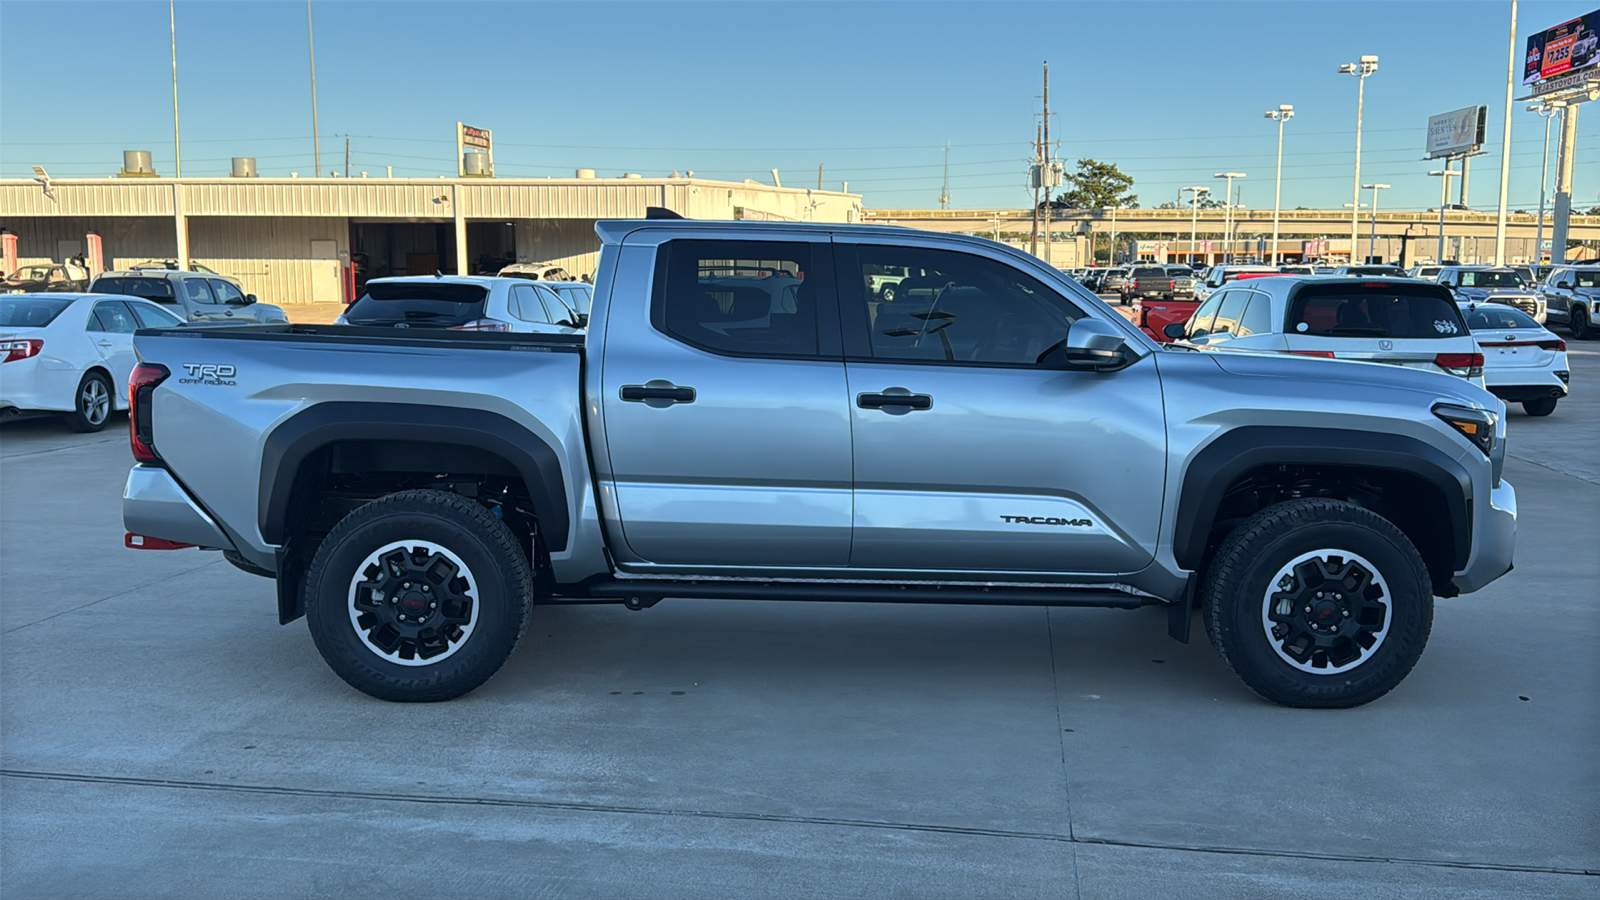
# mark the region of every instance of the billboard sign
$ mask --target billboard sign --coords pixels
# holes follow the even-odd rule
[[[1529,36],[1527,41],[1524,63],[1523,85],[1528,86],[1538,85],[1548,79],[1568,73],[1595,67],[1600,59],[1600,9]]]
[[[1470,153],[1484,142],[1487,107],[1482,106],[1466,108],[1430,117],[1427,130],[1426,149],[1427,158],[1433,158]]]
[[[457,147],[458,176],[463,176],[467,174],[464,154],[469,152],[485,154],[487,163],[487,171],[481,174],[493,174],[492,130],[469,126],[457,121],[456,143]]]

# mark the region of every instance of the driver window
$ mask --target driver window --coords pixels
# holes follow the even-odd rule
[[[1009,264],[972,254],[934,249],[887,246],[856,246],[853,277],[841,278],[841,282],[856,288],[845,298],[847,318],[854,318],[867,328],[866,348],[871,358],[976,365],[1034,366],[1045,353],[1064,339],[1069,325],[1085,314],[1062,295]],[[905,273],[888,296],[871,286],[890,271]]]
[[[226,303],[244,300],[244,294],[231,283],[218,279],[207,279],[217,296],[217,302]]]

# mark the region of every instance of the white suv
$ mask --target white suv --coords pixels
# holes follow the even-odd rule
[[[336,324],[405,328],[428,328],[468,331],[527,332],[566,334],[581,333],[587,319],[549,284],[511,277],[467,276],[406,276],[374,279],[366,282],[365,292],[338,317]]]

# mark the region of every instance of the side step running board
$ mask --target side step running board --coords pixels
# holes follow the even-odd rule
[[[606,581],[589,585],[586,598],[558,598],[555,602],[620,601],[631,609],[645,609],[666,598],[727,599],[929,603],[1120,608],[1131,609],[1163,603],[1158,598],[1109,589],[942,585],[914,585],[808,582],[739,582],[717,581],[650,582]]]

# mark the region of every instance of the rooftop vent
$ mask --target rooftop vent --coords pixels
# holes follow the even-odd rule
[[[124,160],[122,170],[118,173],[118,177],[156,177],[153,165],[151,152],[147,150],[128,150],[123,152]]]

